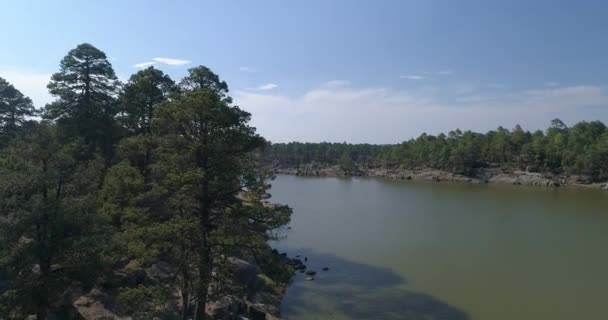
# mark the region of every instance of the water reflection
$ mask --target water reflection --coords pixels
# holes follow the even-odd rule
[[[318,271],[314,281],[307,281],[304,274],[297,274],[284,299],[282,307],[282,315],[287,319],[396,319],[419,320],[466,320],[471,318],[463,311],[428,294],[407,290],[407,280],[389,269],[350,261],[332,254],[323,253],[310,249],[288,249],[291,256],[299,255],[308,258],[307,269]],[[329,267],[329,271],[321,271],[325,267]]]

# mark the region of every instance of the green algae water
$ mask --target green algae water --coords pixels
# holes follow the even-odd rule
[[[297,273],[283,300],[281,310],[285,319],[437,319],[462,320],[469,319],[514,320],[608,319],[608,193],[595,190],[569,189],[546,189],[504,186],[430,183],[361,178],[346,179],[279,176],[272,184],[273,201],[289,204],[294,210],[290,229],[285,231],[285,239],[271,244],[281,251],[307,258],[309,268],[318,271],[314,281],[307,281],[305,275]]]

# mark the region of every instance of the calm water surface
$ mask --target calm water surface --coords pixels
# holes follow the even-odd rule
[[[272,245],[292,255],[308,256],[308,266],[320,272],[314,281],[306,281],[304,275],[298,273],[283,300],[282,313],[286,319],[469,319],[514,320],[608,319],[608,193],[592,190],[551,190],[519,187],[455,184],[440,184],[360,178],[350,179],[279,176],[272,184],[273,201],[289,204],[294,210],[290,230],[285,231],[286,239]],[[320,271],[327,266],[329,271]]]

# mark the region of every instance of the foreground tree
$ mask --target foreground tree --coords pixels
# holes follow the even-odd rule
[[[207,67],[201,65],[188,70],[188,75],[182,79],[179,85],[181,90],[185,92],[190,92],[204,89],[208,89],[216,94],[226,103],[232,103],[232,98],[228,94],[229,91],[227,83],[224,81],[220,80],[219,76],[212,71]]]
[[[150,67],[133,74],[126,84],[120,98],[120,123],[132,134],[150,134],[152,117],[156,106],[167,99],[172,94],[176,93],[177,89],[173,80],[161,71],[152,67]]]
[[[262,203],[272,173],[261,165],[257,151],[267,143],[248,124],[251,115],[227,102],[226,89],[218,92],[216,86],[190,90],[177,98],[159,105],[154,113],[152,135],[141,135],[122,140],[117,154],[121,161],[109,170],[101,194],[101,211],[122,234],[129,255],[137,258],[143,263],[162,260],[172,265],[176,272],[179,291],[174,297],[181,302],[182,318],[204,319],[206,301],[228,290],[225,269],[219,267],[228,256],[240,254],[244,250],[258,250],[273,236],[273,230],[289,221],[290,209],[284,206],[267,206]],[[123,291],[128,301],[141,301],[150,296],[151,288],[136,288]],[[140,310],[140,314],[150,317],[154,313],[147,307],[148,311]],[[164,289],[176,286],[167,284]]]
[[[5,79],[0,78],[0,148],[5,147],[10,140],[14,138],[19,127],[25,124],[29,120],[27,119],[36,115],[36,111],[30,98],[25,96]]]
[[[229,105],[224,97],[209,89],[202,89],[186,94],[175,101],[160,106],[155,121],[161,139],[159,163],[163,175],[170,177],[177,193],[175,198],[180,200],[177,207],[187,217],[193,218],[196,223],[193,229],[195,263],[197,280],[194,294],[197,302],[194,313],[195,319],[204,319],[204,312],[212,280],[212,272],[226,249],[241,244],[242,238],[253,244],[267,240],[268,232],[287,222],[289,218],[289,210],[284,207],[263,207],[260,200],[268,187],[267,182],[270,172],[263,170],[252,153],[265,145],[265,140],[255,133],[255,129],[249,126],[250,114],[235,106]],[[244,194],[249,198],[246,203],[238,196]],[[256,242],[250,242],[257,237]]]
[[[116,98],[119,87],[119,82],[112,67],[104,53],[90,44],[84,43],[71,50],[61,61],[59,72],[53,75],[48,86],[49,92],[58,99],[47,106],[44,114],[45,118],[57,121],[58,125],[63,129],[66,136],[82,138],[91,150],[99,149],[107,158],[111,157],[112,146],[117,140],[117,132],[114,118],[117,112],[116,107]]]
[[[0,154],[0,254],[0,273],[11,279],[9,290],[1,296],[0,309],[3,313],[0,318],[23,319],[29,314],[36,314],[39,320],[46,319],[50,305],[57,300],[69,285],[79,280],[85,281],[95,279],[94,275],[101,250],[99,246],[103,243],[96,232],[97,223],[94,198],[100,177],[102,162],[94,160],[82,164],[75,160],[75,155],[81,151],[77,144],[61,145],[58,141],[56,130],[47,124],[40,124],[23,138],[16,141]]]

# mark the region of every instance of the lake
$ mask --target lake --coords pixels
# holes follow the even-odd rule
[[[490,185],[452,184],[386,180],[373,178],[311,178],[279,175],[273,183],[272,201],[288,204],[294,209],[290,230],[284,230],[286,238],[271,245],[291,256],[300,255],[308,258],[308,267],[319,272],[314,281],[307,281],[305,275],[298,273],[285,295],[281,309],[285,319],[440,319],[461,320],[470,319],[515,320],[608,319],[608,193],[596,190],[570,189],[548,189]],[[329,267],[330,271],[320,271],[324,267]]]

